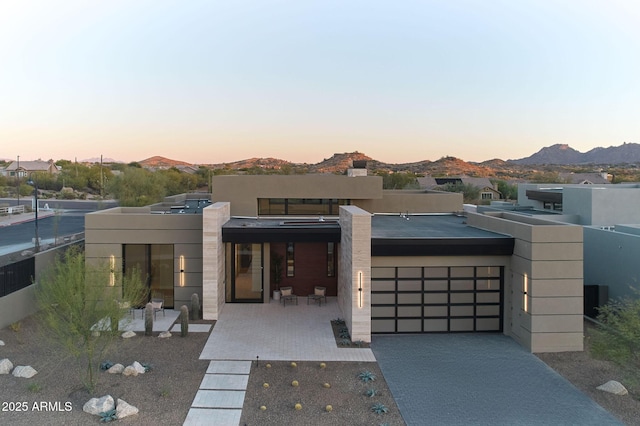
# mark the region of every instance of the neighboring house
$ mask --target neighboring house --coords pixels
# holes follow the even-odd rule
[[[605,172],[601,173],[569,173],[563,172],[559,174],[561,179],[565,182],[569,184],[584,184],[588,185],[593,184],[610,184],[611,175]]]
[[[435,189],[441,186],[449,184],[460,184],[471,185],[480,189],[480,200],[500,200],[504,197],[491,182],[488,178],[476,178],[463,176],[459,177],[437,177],[435,178],[427,176],[428,177],[421,177],[417,179],[420,188],[429,189]]]
[[[609,298],[640,297],[640,268],[637,257],[640,253],[640,184],[630,184],[603,184],[599,185],[569,184],[520,184],[518,190],[518,207],[507,207],[508,210],[518,210],[518,214],[551,220],[561,223],[581,225],[583,229],[584,241],[583,247],[584,271],[584,285],[606,286]],[[482,211],[501,210],[497,206],[483,207]]]
[[[309,175],[213,176],[213,194],[185,194],[167,199],[164,203],[140,208],[115,208],[86,215],[85,248],[87,262],[108,262],[112,265],[122,264],[123,272],[138,271],[148,282],[152,292],[162,292],[169,308],[187,304],[193,292],[201,296],[204,319],[216,320],[226,303],[270,303],[275,287],[272,261],[280,257],[283,272],[280,286],[291,286],[300,298],[312,293],[315,286],[327,287],[327,296],[334,297],[353,339],[369,342],[374,333],[499,333],[509,335],[532,352],[583,350],[582,305],[582,227],[528,218],[507,212],[462,215],[462,194],[437,191],[383,191],[381,177],[363,175],[361,170],[347,175]]]
[[[60,172],[60,169],[53,160],[45,161],[38,160],[34,161],[28,161],[12,162],[3,169],[2,170],[2,174],[7,177],[27,177],[30,173],[37,172],[43,173],[56,174]]]

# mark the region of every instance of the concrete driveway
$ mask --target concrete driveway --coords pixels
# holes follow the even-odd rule
[[[424,335],[389,335],[373,337],[372,348],[380,367],[404,418],[408,425],[618,425],[623,424],[537,358],[506,336],[494,334],[428,334]]]

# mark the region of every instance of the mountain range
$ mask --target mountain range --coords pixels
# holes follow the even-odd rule
[[[253,168],[268,170],[280,170],[287,167],[293,172],[316,173],[340,173],[351,167],[354,161],[366,160],[368,169],[395,172],[401,171],[437,175],[467,175],[472,176],[513,175],[525,169],[530,171],[535,166],[551,166],[590,165],[603,167],[624,164],[640,163],[640,144],[632,143],[625,143],[617,147],[598,148],[582,153],[565,144],[558,144],[544,148],[529,157],[511,160],[492,159],[479,163],[469,162],[453,157],[444,157],[436,161],[424,160],[407,163],[386,163],[372,158],[360,152],[338,153],[316,164],[295,163],[275,158],[252,158],[233,162],[201,165],[216,169],[245,170]],[[138,162],[145,168],[168,168],[190,165],[185,162],[156,156]]]

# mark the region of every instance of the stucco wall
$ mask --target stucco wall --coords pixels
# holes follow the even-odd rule
[[[341,241],[339,254],[340,258],[338,280],[338,302],[353,341],[371,342],[371,336],[371,214],[355,206],[342,206],[340,210]]]
[[[107,263],[113,254],[116,265],[122,265],[123,244],[171,244],[174,248],[174,308],[178,309],[184,304],[190,306],[191,295],[196,292],[202,301],[202,215],[175,215],[151,214],[148,207],[140,208],[115,208],[87,214],[85,218],[85,254],[87,262],[98,263]],[[180,256],[184,256],[184,280],[181,282],[180,263]]]
[[[601,229],[597,227],[584,227],[584,267],[585,285],[608,285],[609,299],[621,298],[627,296],[635,298],[640,297],[640,266],[638,262],[638,255],[640,251],[640,226],[633,226],[615,225],[615,231]]]
[[[225,245],[222,240],[222,226],[230,219],[230,204],[218,202],[211,205],[203,210],[202,251],[202,256],[204,260],[202,269],[203,277],[202,283],[203,293],[202,304],[203,314],[203,318],[209,320],[217,320],[225,302]]]
[[[371,213],[399,213],[403,212],[416,213],[448,213],[461,211],[463,202],[463,195],[460,193],[433,191],[428,192],[420,191],[384,190],[382,193],[382,198],[362,200],[355,200],[351,203]]]
[[[533,352],[583,351],[583,240],[582,227],[542,221],[534,218],[523,218],[513,214],[499,213],[485,215],[469,213],[467,221],[470,226],[511,235],[515,238],[514,253],[511,260],[511,285],[510,304],[511,328],[505,332]]]
[[[640,188],[612,185],[604,187],[594,187],[590,185],[579,187],[568,187],[563,190],[563,212],[567,214],[578,214],[582,217],[581,225],[613,225],[621,223],[640,223],[640,218],[638,214],[640,210]]]
[[[257,198],[311,198],[334,199],[369,199],[382,198],[382,177],[376,176],[348,177],[350,176],[323,174],[310,174],[308,175],[268,175],[246,176],[216,176],[212,177],[213,187],[212,201],[231,202],[231,215],[238,216],[257,216]]]

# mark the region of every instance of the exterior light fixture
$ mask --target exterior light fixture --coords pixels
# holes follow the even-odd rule
[[[527,312],[529,311],[528,300],[528,278],[526,274],[524,274],[523,281],[523,309],[526,313]]]
[[[360,270],[358,273],[358,296],[359,294],[358,301],[358,307],[361,308],[363,307],[363,274]]]
[[[179,266],[180,274],[179,283],[180,287],[184,287],[185,283],[185,259],[183,254],[179,258]]]
[[[109,285],[111,286],[115,286],[115,256],[111,254],[109,262],[110,264],[109,281]]]
[[[38,228],[39,223],[38,220],[38,186],[37,181],[33,179],[34,172],[29,173],[29,179],[28,184],[34,186],[34,190],[35,224],[35,251],[36,253],[40,251],[40,242]]]

